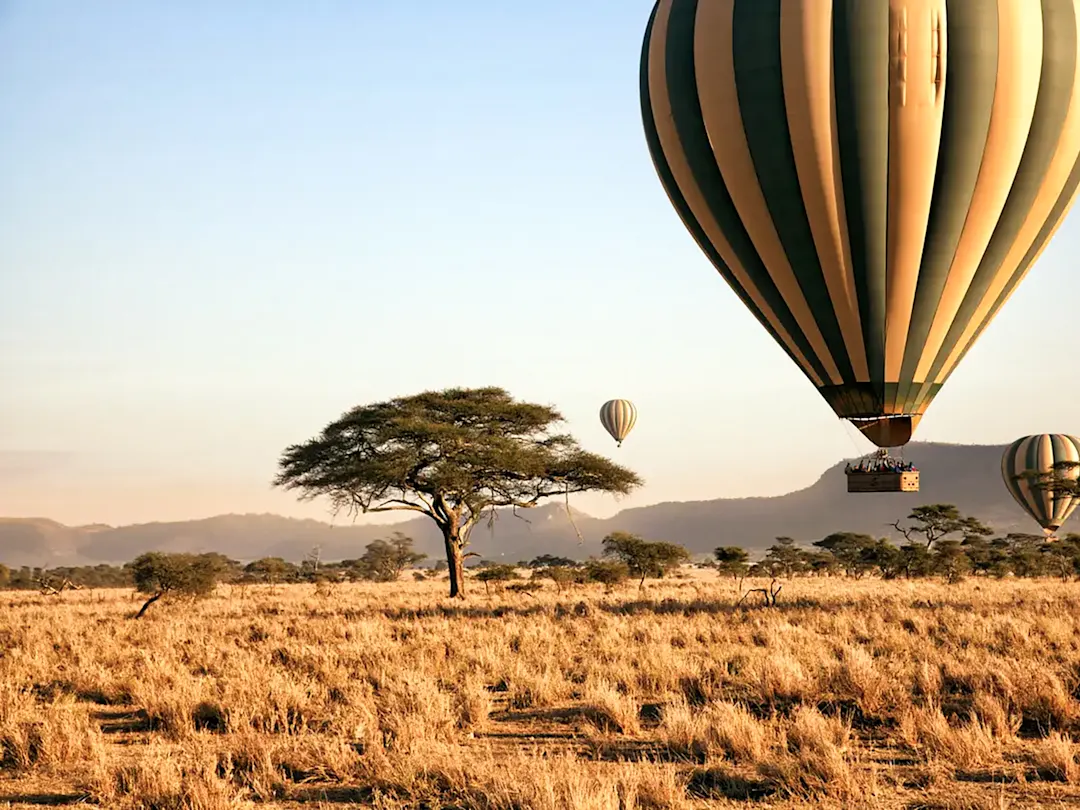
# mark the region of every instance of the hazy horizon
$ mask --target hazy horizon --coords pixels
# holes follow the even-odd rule
[[[558,406],[584,446],[635,468],[647,485],[628,498],[576,497],[573,505],[597,517],[660,501],[780,494],[810,485],[826,467],[872,448],[833,412],[710,266],[671,208],[646,150],[638,103],[638,58],[651,0],[511,6],[489,2],[300,6],[257,2],[157,4],[129,0],[93,5],[23,1],[0,6],[0,237],[0,515],[113,525],[261,512],[329,520],[327,509],[270,487],[279,453],[355,405],[448,386],[501,385],[517,397]],[[1080,246],[1074,210],[1024,283],[945,386],[918,429],[914,440],[999,445],[1033,432],[1080,433],[1071,399],[1080,389],[1053,326],[1080,292],[1069,262]],[[614,396],[634,400],[640,420],[620,450],[598,424],[598,406]]]

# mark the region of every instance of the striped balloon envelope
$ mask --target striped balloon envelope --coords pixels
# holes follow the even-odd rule
[[[622,399],[616,399],[604,403],[600,409],[600,420],[602,425],[617,442],[617,446],[621,446],[622,442],[634,427],[637,417],[637,410],[632,402]]]
[[[1021,438],[1009,445],[1002,457],[1002,473],[1007,489],[1020,506],[1041,526],[1047,535],[1052,535],[1067,519],[1080,501],[1069,493],[1055,492],[1038,484],[1051,482],[1053,478],[1076,480],[1080,467],[1055,469],[1055,465],[1065,461],[1080,464],[1080,438],[1061,434],[1040,434]]]
[[[644,37],[640,70],[640,98],[646,140],[659,178],[681,220],[715,268],[840,417],[849,420],[880,448],[904,445],[940,389],[1031,268],[1070,209],[1080,180],[1080,0],[656,0]]]

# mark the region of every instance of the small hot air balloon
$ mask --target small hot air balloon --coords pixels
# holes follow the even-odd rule
[[[840,418],[849,420],[879,448],[904,446],[935,396],[1032,267],[1073,204],[1080,178],[1080,0],[657,0],[645,31],[640,64],[640,99],[645,136],[655,169],[674,209],[707,258]]]
[[[1002,458],[1002,475],[1007,489],[1020,506],[1041,526],[1048,537],[1052,537],[1080,502],[1070,494],[1038,486],[1052,481],[1054,477],[1076,481],[1080,467],[1060,469],[1054,466],[1062,462],[1080,463],[1080,439],[1065,434],[1041,434],[1022,437],[1008,446]]]
[[[616,399],[604,403],[600,410],[600,421],[609,434],[617,441],[617,446],[621,446],[622,442],[634,427],[637,417],[637,410],[632,402],[622,399]]]

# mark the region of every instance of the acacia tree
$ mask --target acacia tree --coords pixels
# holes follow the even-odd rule
[[[932,559],[927,547],[917,542],[908,542],[898,549],[897,567],[899,572],[902,572],[905,578],[910,579],[929,575],[932,568]]]
[[[506,564],[494,564],[481,569],[476,575],[477,580],[483,582],[485,586],[485,592],[490,594],[490,583],[496,582],[501,583],[521,578],[514,565]]]
[[[1060,461],[1054,463],[1049,471],[1044,472],[1030,471],[1023,473],[1015,478],[1028,481],[1033,489],[1047,493],[1055,504],[1060,500],[1080,499],[1080,462],[1070,461]],[[1051,542],[1057,539],[1053,534],[1046,538]]]
[[[626,580],[630,575],[630,568],[623,560],[589,559],[584,565],[586,581],[604,584],[606,592],[610,592],[613,588]]]
[[[219,562],[210,555],[201,555],[155,552],[149,552],[141,555],[126,566],[131,570],[133,582],[137,591],[149,597],[134,618],[141,618],[152,604],[167,595],[174,594],[196,598],[208,596],[213,592],[220,573]]]
[[[576,566],[577,562],[571,559],[549,554],[543,554],[526,563],[522,566],[532,569],[539,569],[555,567],[562,567],[571,568]]]
[[[396,530],[389,540],[377,539],[366,545],[365,554],[352,565],[364,578],[379,582],[396,582],[404,570],[425,559],[426,554],[413,551],[413,539]]]
[[[921,535],[926,549],[930,550],[934,543],[952,534],[961,533],[963,538],[987,537],[993,534],[992,530],[974,517],[961,515],[957,507],[951,504],[934,504],[914,507],[907,519],[915,524],[905,528],[901,526],[899,520],[892,524],[895,529],[900,532],[909,543],[913,543],[915,535]]]
[[[783,574],[787,579],[791,579],[795,574],[805,571],[808,563],[805,551],[797,546],[793,538],[786,536],[776,537],[776,543],[768,548],[767,554],[763,561],[765,567],[771,570],[773,576]]]
[[[1045,573],[1046,559],[1042,551],[1046,546],[1045,536],[1020,533],[1009,533],[1003,540],[1008,549],[1008,559],[1013,572],[1020,577],[1037,577]]]
[[[822,539],[812,544],[817,547],[829,552],[834,556],[837,563],[843,568],[846,575],[858,578],[875,565],[867,557],[867,550],[874,547],[876,542],[873,537],[863,534],[848,532],[838,532],[829,535]]]
[[[715,566],[721,575],[729,575],[736,579],[740,580],[745,577],[749,569],[749,556],[747,551],[741,547],[731,546],[719,547],[714,550]]]
[[[315,439],[285,448],[274,485],[299,491],[304,501],[327,496],[336,513],[343,510],[353,514],[401,510],[424,514],[434,521],[442,533],[448,564],[451,598],[464,596],[463,558],[471,530],[485,516],[494,519],[497,508],[532,508],[548,497],[593,491],[624,494],[643,483],[636,473],[598,455],[584,451],[570,435],[555,431],[564,418],[551,406],[517,401],[500,387],[460,388],[426,392],[353,408],[328,425]]]
[[[1060,461],[1054,463],[1050,470],[1046,472],[1030,471],[1015,477],[1030,481],[1032,488],[1048,492],[1054,499],[1063,498],[1075,498],[1080,497],[1080,462],[1068,461]]]
[[[269,584],[272,589],[279,582],[293,576],[298,572],[296,566],[280,557],[266,557],[248,563],[243,569],[245,573],[258,578]]]
[[[960,541],[955,539],[938,541],[932,556],[934,570],[946,579],[948,583],[953,584],[962,580],[971,569],[972,563]]]
[[[1042,550],[1046,560],[1048,569],[1058,576],[1065,582],[1080,572],[1080,535],[1071,533],[1059,542],[1045,545]]]
[[[690,555],[684,547],[671,543],[656,541],[647,541],[636,535],[616,530],[602,540],[605,555],[619,559],[627,565],[630,575],[640,578],[639,587],[643,585],[646,577],[663,578],[668,571],[689,559]]]
[[[885,578],[895,578],[899,573],[899,567],[901,555],[900,549],[894,545],[886,538],[879,538],[870,545],[863,548],[860,554],[860,561],[871,568],[876,568],[881,576]]]

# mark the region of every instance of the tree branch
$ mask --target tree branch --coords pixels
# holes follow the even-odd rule
[[[371,506],[364,509],[365,512],[406,511],[414,511],[429,514],[429,509],[421,505],[412,503],[403,499],[389,499],[376,506]]]

